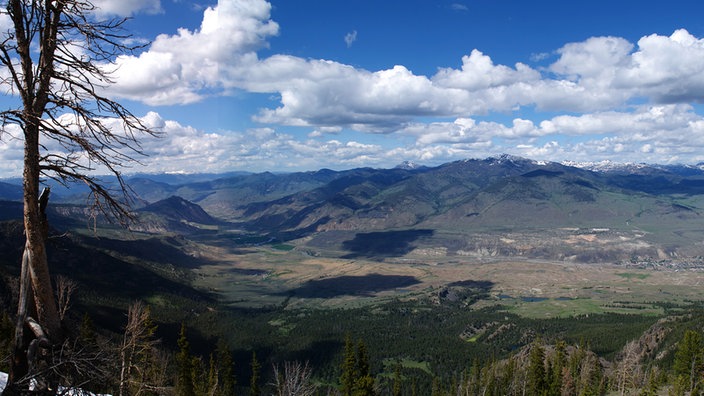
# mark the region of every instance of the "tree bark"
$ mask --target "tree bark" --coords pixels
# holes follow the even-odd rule
[[[13,395],[20,394],[16,386],[20,380],[27,376],[29,369],[27,355],[28,344],[24,336],[25,322],[28,314],[27,310],[31,303],[29,271],[29,261],[28,250],[25,248],[22,259],[20,279],[20,286],[18,302],[18,310],[15,325],[15,333],[13,343],[13,351],[8,378],[7,385],[2,395]]]
[[[49,270],[45,243],[48,230],[48,224],[45,211],[48,198],[48,190],[45,190],[47,195],[43,195],[40,201],[39,192],[40,167],[39,162],[39,125],[28,125],[25,131],[24,186],[24,223],[26,238],[25,250],[29,258],[28,262],[29,276],[35,304],[37,320],[44,327],[50,342],[55,343],[61,339],[61,329],[58,308],[54,297]]]
[[[26,334],[26,326],[32,315],[36,315],[37,321],[41,323],[51,345],[60,342],[62,336],[61,327],[57,306],[53,295],[45,247],[45,242],[48,230],[48,225],[45,212],[50,189],[46,188],[41,195],[35,194],[28,201],[27,196],[32,196],[25,191],[25,224],[26,242],[21,265],[20,286],[13,352],[7,386],[1,395],[21,395],[20,382],[26,379],[30,372],[30,363],[28,357],[30,351],[31,337]],[[37,222],[33,223],[27,220],[31,216],[36,216]],[[39,239],[33,243],[30,236],[34,234]],[[30,184],[25,177],[25,189]],[[36,189],[38,192],[38,172]],[[41,347],[47,344],[43,341]]]

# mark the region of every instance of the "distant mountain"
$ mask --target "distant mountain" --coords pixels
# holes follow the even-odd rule
[[[204,226],[213,226],[220,222],[208,214],[198,205],[177,196],[173,196],[166,199],[148,205],[138,211],[138,220],[130,228],[134,230],[155,233],[182,232],[191,232],[200,230]]]
[[[423,166],[418,164],[411,161],[405,161],[400,164],[395,167],[395,168],[409,170],[415,170],[423,168],[426,168]]]
[[[502,156],[478,160],[463,160],[431,168],[424,168],[413,171],[398,168],[382,170],[376,169],[359,169],[314,190],[297,193],[277,200],[247,204],[241,218],[246,220],[246,224],[256,231],[275,230],[290,232],[300,229],[311,230],[311,227],[321,230],[340,229],[385,229],[415,226],[433,217],[444,213],[456,206],[470,200],[480,192],[510,178],[538,170],[546,171],[565,167],[555,163],[545,164],[517,157]],[[573,167],[574,172],[589,173]]]
[[[651,174],[661,172],[669,173],[681,176],[700,176],[704,177],[704,163],[694,165],[672,164],[667,165],[636,163],[620,163],[606,160],[599,162],[584,162],[566,161],[562,162],[562,165],[580,168],[602,173],[631,175],[636,174]]]
[[[440,244],[453,252],[492,252],[496,254],[538,256],[548,258],[580,256],[574,251],[560,252],[566,245],[591,249],[586,261],[633,255],[672,257],[676,255],[704,255],[702,219],[704,212],[704,171],[701,166],[598,163],[594,164],[536,161],[508,154],[482,159],[468,159],[431,167],[418,167],[409,163],[390,169],[359,168],[342,171],[323,169],[316,172],[237,174],[214,178],[174,179],[143,176],[130,178],[131,187],[141,199],[140,221],[135,230],[151,232],[192,233],[230,227],[281,240],[311,237],[311,244],[343,243],[361,233],[407,230],[431,230],[430,234],[422,232],[423,238],[443,239]],[[592,229],[609,230],[608,245],[579,245],[587,239],[579,235]],[[80,215],[80,206],[74,205],[56,206],[56,210],[64,216]]]
[[[13,201],[17,200],[18,201],[22,199],[22,189],[21,185],[12,184],[8,183],[0,182],[0,200],[4,200]]]
[[[205,182],[217,179],[250,175],[253,172],[227,172],[225,173],[162,173],[158,174],[140,173],[128,176],[126,179],[129,183],[136,179],[147,179],[155,182],[173,185],[181,185],[195,183]]]
[[[650,257],[665,258],[704,254],[700,241],[704,236],[701,225],[704,208],[704,176],[697,171],[680,168],[643,166],[635,173],[621,171],[597,171],[551,162],[536,161],[506,155],[496,157],[458,161],[436,167],[411,170],[401,168],[387,169],[364,168],[335,173],[331,181],[320,186],[269,200],[262,195],[261,200],[231,207],[233,220],[243,229],[285,240],[307,236],[309,246],[340,249],[360,235],[379,235],[371,242],[360,242],[359,246],[376,244],[388,237],[388,245],[393,247],[400,230],[418,230],[429,246],[440,246],[453,254],[520,256],[562,260],[567,257],[585,262],[625,260],[629,257]]]

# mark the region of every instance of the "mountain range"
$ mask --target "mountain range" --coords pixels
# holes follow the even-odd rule
[[[704,255],[704,229],[701,225],[701,216],[704,211],[704,171],[701,166],[668,165],[566,164],[503,155],[484,159],[470,159],[428,168],[408,163],[392,169],[362,168],[340,171],[326,169],[310,172],[288,173],[245,173],[222,175],[199,175],[172,177],[142,175],[129,178],[128,183],[138,198],[138,213],[141,220],[135,231],[193,233],[228,228],[271,237],[283,241],[307,237],[309,246],[335,246],[342,254],[345,250],[341,244],[360,233],[412,230],[428,230],[422,239],[427,247],[440,248],[451,254],[508,255],[557,259],[576,258],[583,261],[615,260],[635,256],[661,259]],[[0,199],[15,201],[21,196],[19,186],[3,182],[0,186]],[[62,191],[55,201],[74,204],[85,202],[79,191],[72,195]]]

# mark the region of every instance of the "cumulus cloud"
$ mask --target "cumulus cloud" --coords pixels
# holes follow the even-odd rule
[[[161,34],[155,39],[148,50],[137,56],[119,56],[113,76],[117,83],[111,87],[111,94],[119,97],[139,100],[151,105],[184,104],[201,100],[204,96],[221,94],[234,87],[228,81],[235,80],[241,68],[248,68],[257,61],[256,51],[268,45],[266,38],[278,34],[278,24],[269,19],[271,5],[263,0],[222,0],[216,6],[205,9],[200,28],[193,31],[181,29],[174,35]]]
[[[124,56],[117,59],[116,83],[112,94],[156,105],[193,103],[211,95],[226,95],[238,90],[276,95],[280,105],[261,109],[253,120],[264,124],[353,129],[364,132],[393,132],[426,117],[469,117],[530,107],[540,110],[586,113],[624,107],[635,101],[653,103],[687,103],[704,100],[704,42],[684,30],[679,30],[668,36],[654,35],[643,37],[635,45],[620,37],[593,37],[581,42],[569,43],[556,50],[557,59],[543,70],[521,63],[510,66],[494,63],[490,56],[475,49],[462,58],[460,67],[442,67],[432,76],[415,74],[402,64],[388,69],[371,71],[330,60],[301,58],[289,55],[274,55],[260,60],[256,52],[267,46],[269,38],[278,34],[278,24],[270,19],[271,5],[264,0],[221,0],[218,5],[205,10],[200,28],[195,30],[181,29],[174,34],[158,36],[146,51],[137,56]],[[349,46],[355,41],[356,34],[352,31],[344,39]]]
[[[264,109],[254,118],[261,123],[305,126],[339,126],[369,132],[388,132],[419,115],[447,115],[455,113],[454,106],[464,106],[463,101],[471,105],[466,93],[459,90],[448,90],[437,87],[426,77],[415,75],[403,66],[376,72],[370,72],[332,61],[308,60],[286,55],[276,55],[262,61],[250,70],[242,82],[243,87],[252,92],[280,93],[281,106],[274,109]]]
[[[652,103],[673,103],[704,100],[704,65],[701,41],[680,30],[669,37],[653,36],[640,40],[637,47],[621,38],[600,37],[566,45],[557,51],[559,58],[544,72],[519,62],[512,67],[494,63],[489,56],[477,50],[463,57],[461,68],[442,68],[433,76],[416,75],[401,64],[385,70],[369,71],[332,61],[299,58],[286,55],[277,55],[258,61],[245,71],[237,85],[249,91],[274,93],[280,96],[280,107],[263,109],[254,119],[262,123],[314,126],[337,126],[370,132],[387,132],[400,129],[421,117],[469,116],[511,111],[532,106],[539,110],[579,112],[591,112],[626,106],[632,100],[646,99]]]

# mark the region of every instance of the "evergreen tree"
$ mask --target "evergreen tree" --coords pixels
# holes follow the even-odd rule
[[[563,341],[558,341],[555,346],[555,354],[550,365],[550,369],[548,372],[548,395],[553,396],[557,396],[561,395],[562,382],[563,376],[563,370],[566,365],[566,343]]]
[[[79,330],[78,338],[83,345],[94,345],[97,343],[97,339],[95,330],[95,326],[93,322],[88,313],[84,313]]]
[[[580,378],[578,387],[580,396],[594,396],[603,394],[605,391],[605,383],[603,380],[603,376],[600,364],[597,357],[593,354],[585,354],[585,355],[580,368],[579,374]]]
[[[220,386],[219,379],[220,375],[218,365],[215,356],[211,352],[209,360],[209,366],[207,384],[207,395],[216,395],[220,394],[219,390]]]
[[[360,340],[357,345],[356,362],[356,376],[353,394],[355,396],[371,396],[375,394],[374,387],[374,379],[371,374],[371,368],[366,345]]]
[[[226,344],[221,341],[218,346],[218,365],[220,392],[222,396],[234,395],[234,391],[236,383],[236,380],[234,372],[234,364],[231,352]]]
[[[370,367],[369,358],[366,346],[360,339],[357,344],[356,359],[356,373],[358,377],[363,377],[371,375],[371,371]]]
[[[431,392],[431,396],[443,396],[444,393],[441,386],[440,380],[437,376],[433,377]]]
[[[645,388],[640,391],[639,396],[657,396],[660,386],[660,381],[658,371],[655,367],[651,367],[649,371],[648,377]]]
[[[531,395],[536,395],[536,396],[545,394],[547,389],[546,385],[545,354],[543,347],[541,344],[540,340],[534,341],[530,351],[527,378],[527,393]]]
[[[393,383],[392,394],[394,396],[401,396],[402,394],[402,385],[401,366],[398,362],[397,364],[394,371]]]
[[[250,383],[249,396],[260,396],[261,392],[259,384],[259,379],[260,375],[261,365],[257,359],[255,350],[252,353],[252,358],[250,366],[251,366],[251,370],[252,374],[251,373]]]
[[[350,337],[348,334],[345,339],[344,356],[343,355],[342,372],[340,378],[341,389],[340,389],[343,396],[351,396],[352,394],[357,376],[356,369],[356,360],[355,351]]]
[[[481,386],[481,368],[478,359],[474,359],[472,366],[470,370],[470,376],[468,389],[470,392],[470,394],[479,394]]]
[[[515,385],[515,377],[517,373],[518,369],[516,360],[514,356],[510,356],[504,368],[503,373],[501,380],[501,387],[505,392],[503,393],[509,394],[513,394],[516,389]]]
[[[209,385],[209,371],[206,367],[205,362],[201,358],[196,356],[192,356],[191,360],[192,374],[192,380],[194,391],[197,396],[209,395],[210,390]]]
[[[177,343],[179,348],[179,352],[177,356],[177,372],[176,391],[178,396],[195,396],[195,389],[193,381],[193,377],[194,371],[192,358],[190,354],[190,346],[186,336],[186,328],[184,323],[182,323],[179,338]]]
[[[678,343],[678,347],[675,356],[674,369],[676,377],[683,377],[688,391],[692,391],[700,380],[701,373],[704,369],[704,363],[702,360],[702,337],[700,333],[692,330],[687,330],[684,335],[682,340]]]

